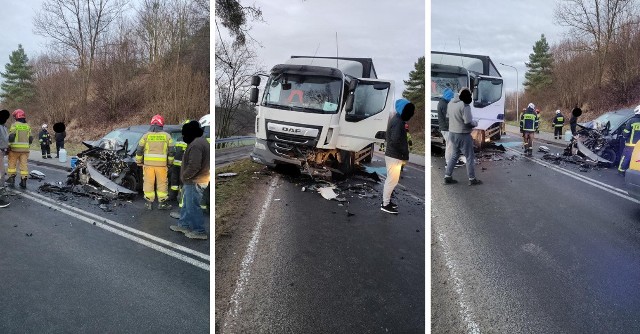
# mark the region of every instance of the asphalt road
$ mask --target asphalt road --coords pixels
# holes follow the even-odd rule
[[[553,164],[541,159],[542,153],[535,152],[533,159],[523,158],[520,153],[518,136],[502,139],[510,147],[506,153],[485,157],[477,167],[477,175],[485,184],[472,188],[463,183],[448,186],[442,183],[444,160],[434,156],[431,169],[432,201],[431,211],[432,229],[431,333],[640,333],[640,260],[640,205],[625,196],[623,177],[617,175],[615,169],[597,170],[589,169],[580,171],[580,167],[569,163]],[[465,169],[455,169],[454,179],[466,180]],[[563,149],[547,145],[557,154]]]
[[[260,187],[252,190],[256,195],[255,206],[249,209],[239,228],[245,235],[234,236],[232,240],[221,240],[216,242],[216,253],[227,243],[239,246],[237,250],[225,252],[239,255],[236,264],[216,262],[216,332],[235,333],[425,333],[425,270],[424,167],[410,166],[406,170],[394,201],[399,205],[400,214],[392,215],[380,211],[382,183],[376,183],[364,176],[355,177],[344,183],[337,184],[339,196],[345,198],[345,202],[324,199],[317,191],[311,190],[315,185],[307,179],[274,173],[263,182]],[[376,157],[369,171],[381,170],[384,163]]]
[[[27,191],[16,188],[10,198],[11,206],[0,210],[0,242],[2,249],[0,260],[0,275],[3,293],[0,304],[0,333],[94,333],[99,332],[126,333],[208,333],[210,329],[210,283],[209,242],[191,240],[167,228],[174,221],[166,211],[144,211],[142,198],[132,201],[112,201],[106,213],[90,198],[65,195],[38,192],[38,186],[45,182],[65,181],[66,172],[38,165],[35,169],[47,174],[44,181],[29,180]]]

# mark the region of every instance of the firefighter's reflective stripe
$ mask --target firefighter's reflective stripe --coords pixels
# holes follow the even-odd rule
[[[179,196],[179,200],[178,204],[181,209],[183,207],[184,197],[184,192],[183,188],[180,188],[178,198]]]
[[[625,135],[630,133],[630,134],[625,142],[626,147],[627,146],[634,146],[634,145],[640,138],[640,122],[636,122],[631,124],[631,131],[629,131],[625,128],[623,132]]]
[[[179,186],[177,185],[173,185],[169,188],[174,191],[178,191],[179,190]]]
[[[173,165],[176,166],[181,166],[182,160],[182,158],[187,147],[186,143],[182,141],[180,141],[175,144],[175,149]]]
[[[556,122],[555,127],[562,127],[564,124],[564,118],[562,117],[556,117]]]
[[[29,125],[25,123],[18,122],[13,124],[10,129],[9,133],[14,134],[15,132],[15,137],[13,141],[9,145],[11,149],[16,152],[29,152],[29,137],[31,133],[31,129]]]
[[[166,161],[167,159],[167,155],[165,154],[158,154],[146,153],[144,156],[144,160],[147,161]]]

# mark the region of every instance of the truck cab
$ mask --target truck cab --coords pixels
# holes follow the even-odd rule
[[[252,88],[251,101],[257,104],[257,113],[255,125],[256,141],[251,157],[253,161],[269,166],[284,164],[298,165],[313,175],[326,175],[333,173],[349,175],[357,163],[370,159],[373,153],[373,142],[383,142],[388,121],[393,110],[394,86],[392,81],[377,79],[372,60],[367,58],[303,57],[294,55],[290,60],[271,69],[260,100],[258,87]],[[252,81],[253,86],[259,86],[260,80],[256,75]]]

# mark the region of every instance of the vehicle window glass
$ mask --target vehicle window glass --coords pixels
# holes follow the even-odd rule
[[[360,81],[354,93],[354,102],[352,110],[346,114],[347,121],[358,121],[372,116],[379,113],[385,109],[387,97],[389,93],[390,84],[385,82],[370,82]]]
[[[266,87],[263,102],[268,106],[295,111],[335,114],[339,111],[341,89],[343,84],[341,80],[337,78],[321,76],[290,74],[285,74],[272,75]]]
[[[474,104],[475,107],[484,107],[496,102],[500,100],[502,96],[502,87],[503,83],[502,79],[491,79],[481,78],[478,82],[477,91],[477,95]]]
[[[461,88],[468,86],[467,80],[467,76],[458,74],[450,73],[446,73],[432,72],[431,81],[431,100],[437,100],[441,98],[443,93],[446,88],[452,89],[454,93],[459,92]]]

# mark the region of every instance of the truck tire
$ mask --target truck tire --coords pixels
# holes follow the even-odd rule
[[[343,179],[352,175],[354,170],[355,154],[354,152],[344,151],[339,151],[340,161],[337,169],[343,174],[334,173],[333,177],[336,179]]]

